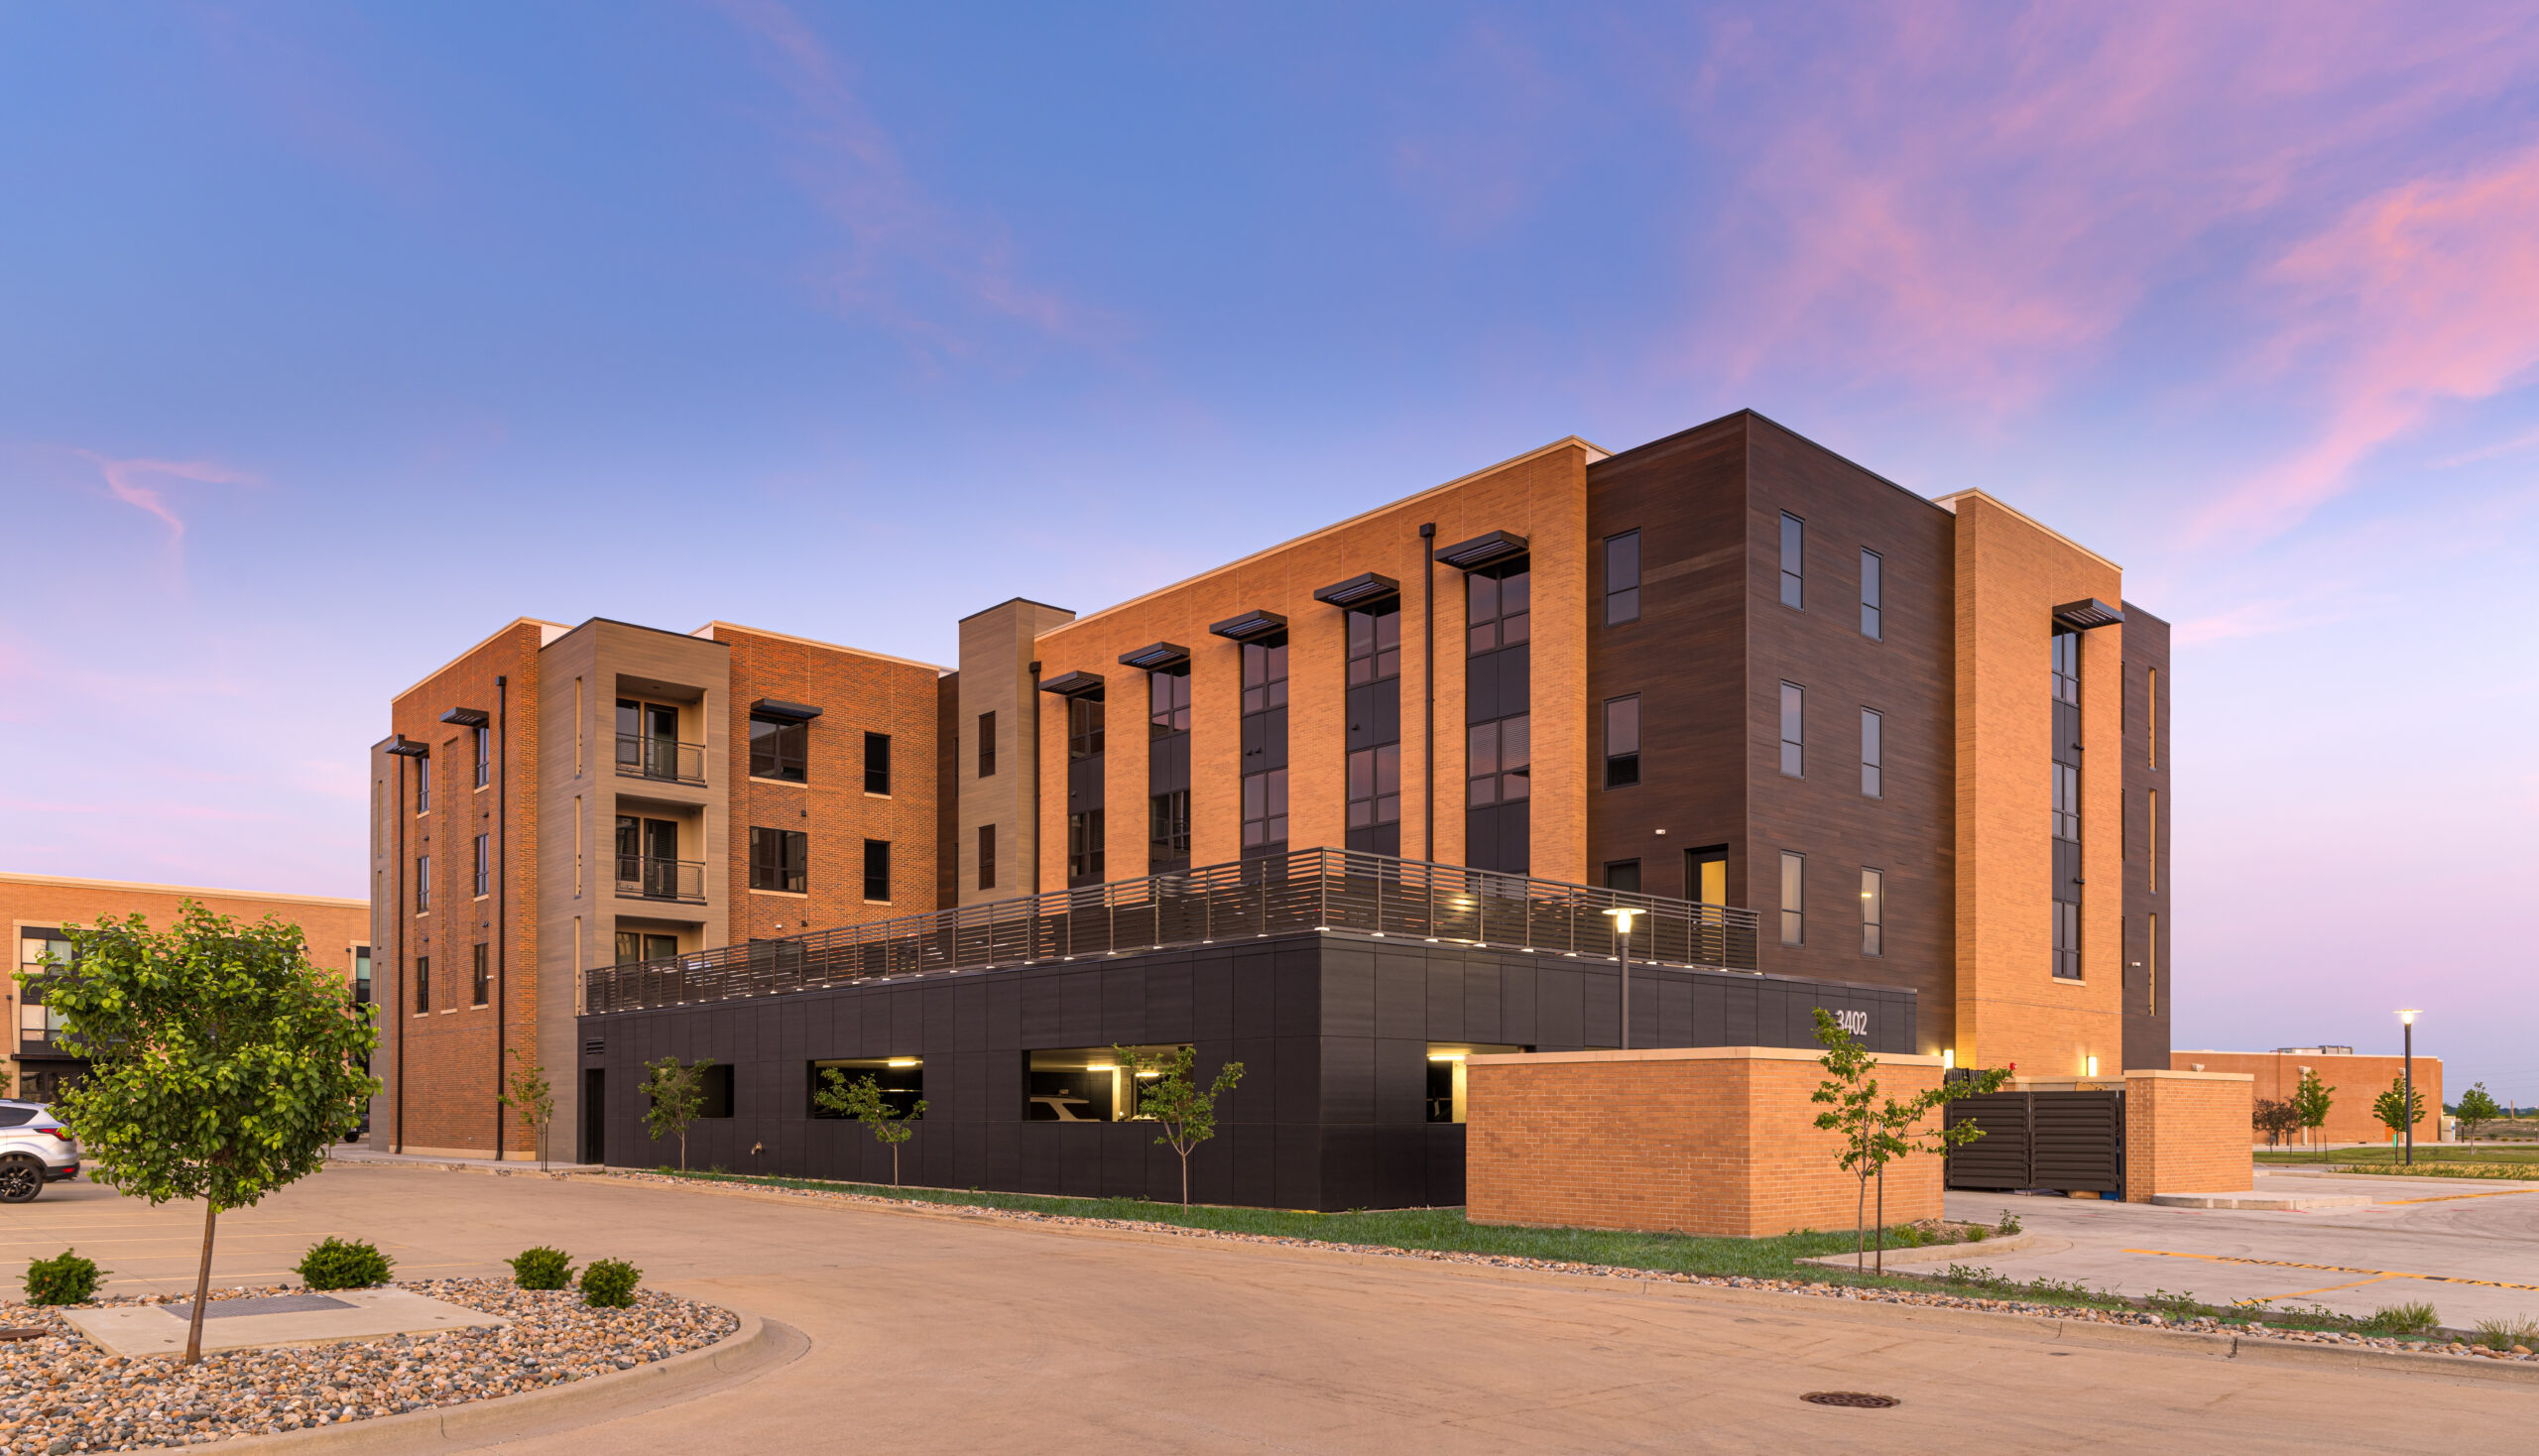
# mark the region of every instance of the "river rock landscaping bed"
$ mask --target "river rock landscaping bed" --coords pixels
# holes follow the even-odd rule
[[[573,1290],[522,1290],[507,1278],[400,1280],[397,1286],[510,1320],[503,1326],[319,1345],[208,1353],[190,1369],[170,1357],[126,1359],[91,1343],[70,1326],[58,1306],[0,1305],[0,1326],[47,1331],[40,1337],[0,1341],[0,1456],[55,1456],[207,1443],[234,1436],[268,1434],[488,1399],[623,1370],[713,1344],[737,1330],[740,1318],[730,1311],[647,1289],[630,1308],[592,1308]],[[297,1285],[214,1290],[213,1299],[302,1292]],[[95,1306],[184,1302],[181,1296],[99,1298]]]
[[[1793,1295],[1865,1302],[2010,1313],[2084,1323],[2134,1326],[2300,1344],[2478,1357],[2506,1363],[2539,1361],[2539,1355],[2520,1345],[2501,1351],[2453,1339],[2407,1338],[2351,1332],[2291,1329],[2212,1315],[2190,1317],[2137,1308],[2118,1309],[1940,1291],[1790,1278],[1691,1274],[1509,1255],[1352,1243],[1188,1227],[1175,1224],[898,1199],[840,1189],[806,1188],[737,1181],[717,1182],[646,1172],[611,1170],[605,1177],[691,1187],[746,1188],[749,1192],[891,1207],[940,1210],[958,1215],[1060,1226],[1114,1229],[1190,1238],[1284,1247],[1317,1248],[1434,1262],[1759,1290]],[[1969,1242],[1969,1253],[1982,1250],[1981,1242]]]

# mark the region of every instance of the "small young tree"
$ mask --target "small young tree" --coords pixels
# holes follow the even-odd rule
[[[512,1047],[509,1054],[517,1061],[500,1101],[515,1111],[532,1131],[542,1172],[548,1162],[548,1133],[554,1110],[551,1088],[541,1063],[526,1060],[519,1047]]]
[[[2338,1089],[2325,1085],[2314,1069],[2304,1068],[2291,1101],[2300,1118],[2299,1127],[2305,1131],[2322,1129],[2333,1105],[2333,1093]]]
[[[823,1112],[860,1121],[877,1140],[890,1148],[893,1162],[892,1187],[900,1187],[900,1149],[914,1133],[913,1120],[921,1118],[928,1104],[920,1098],[904,1117],[893,1105],[875,1077],[868,1075],[849,1086],[841,1069],[826,1066],[822,1070],[823,1086],[814,1092],[814,1101]]]
[[[1997,1068],[1926,1090],[1904,1101],[1879,1100],[1879,1083],[1871,1075],[1878,1061],[1821,1007],[1815,1009],[1816,1038],[1827,1051],[1820,1061],[1830,1074],[1810,1099],[1834,1108],[1817,1116],[1814,1126],[1840,1134],[1844,1151],[1838,1164],[1860,1181],[1856,1218],[1856,1256],[1864,1266],[1868,1261],[1869,1193],[1872,1180],[1877,1181],[1877,1271],[1882,1273],[1883,1222],[1882,1174],[1885,1164],[1916,1153],[1939,1153],[1983,1136],[1973,1123],[1914,1132],[1914,1126],[1932,1111],[1959,1097],[1995,1091],[2011,1076],[2008,1068]]]
[[[2463,1142],[2473,1138],[2478,1127],[2499,1118],[2503,1111],[2479,1081],[2461,1097],[2456,1113]]]
[[[637,1090],[649,1100],[645,1120],[650,1138],[656,1142],[666,1136],[675,1136],[679,1144],[681,1172],[687,1169],[685,1139],[688,1126],[701,1114],[703,1100],[703,1070],[715,1064],[708,1058],[683,1066],[674,1055],[646,1064],[648,1075]]]
[[[1246,1069],[1240,1061],[1228,1061],[1220,1067],[1212,1083],[1203,1091],[1194,1080],[1195,1047],[1185,1044],[1167,1054],[1150,1060],[1131,1048],[1115,1045],[1121,1075],[1135,1078],[1136,1092],[1135,1116],[1156,1121],[1163,1130],[1155,1143],[1171,1148],[1180,1158],[1182,1205],[1189,1205],[1188,1158],[1198,1145],[1214,1137],[1216,1129],[1215,1100],[1235,1087]]]
[[[2409,1127],[2422,1122],[2425,1115],[2425,1099],[2421,1090],[2409,1095],[2405,1079],[2403,1075],[2393,1078],[2391,1086],[2376,1097],[2373,1106],[2374,1119],[2390,1130],[2393,1141]]]
[[[381,1086],[361,1065],[378,1043],[374,1027],[337,978],[309,963],[301,930],[272,916],[243,926],[188,900],[168,931],[152,931],[141,916],[103,918],[93,929],[68,928],[73,964],[46,982],[45,1002],[61,1017],[64,1047],[90,1060],[88,1075],[57,1098],[53,1110],[80,1141],[95,1180],[156,1205],[175,1199],[203,1199],[205,1218],[184,1364],[198,1364],[218,1213],[257,1204],[264,1196],[321,1167],[326,1151],[359,1124],[365,1105]]]
[[[2254,1128],[2265,1135],[2269,1146],[2277,1146],[2301,1126],[2300,1113],[2289,1100],[2259,1099],[2254,1103],[2252,1120]]]

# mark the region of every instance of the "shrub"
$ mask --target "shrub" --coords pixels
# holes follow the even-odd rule
[[[2526,1348],[2539,1347],[2539,1320],[2515,1318],[2481,1320],[2478,1327],[2480,1343],[2496,1351],[2508,1351],[2517,1345]]]
[[[373,1246],[363,1241],[344,1241],[330,1236],[307,1250],[297,1269],[303,1281],[312,1289],[341,1289],[365,1287],[386,1283],[391,1277],[393,1262]]]
[[[55,1259],[32,1261],[26,1270],[25,1286],[28,1302],[37,1305],[57,1305],[84,1303],[93,1297],[101,1272],[94,1262],[67,1249]]]
[[[2013,1212],[2004,1208],[1995,1231],[2004,1237],[2016,1235],[2021,1232],[2021,1222]]]
[[[544,1246],[530,1249],[508,1261],[515,1274],[516,1283],[523,1289],[551,1290],[567,1288],[572,1282],[573,1265],[570,1256],[563,1251]]]
[[[580,1283],[585,1303],[597,1307],[630,1307],[635,1301],[635,1293],[642,1272],[629,1263],[621,1260],[596,1260],[583,1271]]]
[[[2364,1320],[2366,1327],[2376,1333],[2391,1335],[2429,1334],[2439,1325],[2439,1318],[2435,1307],[2428,1302],[2416,1301],[2397,1305],[2381,1307]]]

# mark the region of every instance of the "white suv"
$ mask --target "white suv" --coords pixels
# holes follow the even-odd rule
[[[43,1104],[0,1100],[0,1203],[22,1203],[36,1199],[45,1183],[72,1178],[79,1172],[79,1149],[69,1130],[53,1117]]]

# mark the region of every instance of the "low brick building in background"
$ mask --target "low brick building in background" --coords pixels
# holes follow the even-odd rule
[[[2323,1127],[2305,1136],[2312,1143],[2388,1143],[2393,1135],[2373,1115],[2373,1103],[2402,1073],[2407,1061],[2400,1055],[2354,1054],[2351,1050],[2295,1047],[2266,1052],[2180,1050],[2171,1054],[2171,1068],[2180,1071],[2250,1074],[2253,1100],[2289,1100],[2298,1088],[2304,1071],[2316,1071],[2324,1084],[2334,1089],[2331,1110]],[[2438,1057],[2418,1054],[2413,1060],[2414,1085],[2423,1102],[2424,1118],[2414,1131],[2418,1143],[2441,1141],[2445,1100],[2442,1062]],[[2251,1142],[2264,1141],[2251,1127]]]
[[[14,947],[9,979],[0,991],[12,1028],[7,1045],[8,1095],[48,1101],[85,1068],[85,1061],[58,1047],[39,990],[30,996],[13,975],[67,955],[66,925],[92,926],[105,916],[143,915],[154,929],[174,923],[184,901],[198,901],[213,912],[252,922],[273,915],[301,927],[313,964],[342,974],[358,1000],[368,1001],[371,972],[370,906],[360,900],[20,874],[0,873],[0,918],[7,919]]]

